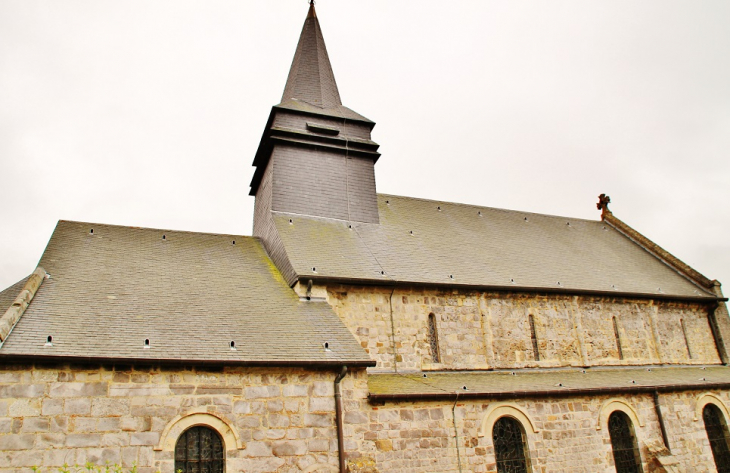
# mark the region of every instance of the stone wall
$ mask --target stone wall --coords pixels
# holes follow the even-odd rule
[[[31,466],[55,467],[86,462],[137,464],[141,473],[172,472],[172,447],[185,427],[199,422],[211,424],[223,435],[227,451],[226,472],[336,472],[337,458],[332,372],[295,369],[231,368],[216,370],[67,366],[6,366],[0,369],[0,473],[29,473]],[[692,392],[661,394],[660,399],[671,448],[671,455],[664,449],[651,395],[581,397],[545,399],[391,402],[376,406],[367,401],[367,371],[357,369],[342,381],[343,392],[345,443],[351,473],[458,472],[480,473],[497,471],[489,423],[504,414],[523,420],[533,472],[613,472],[613,460],[605,419],[615,407],[631,411],[646,472],[656,463],[673,464],[681,471],[713,471],[713,462],[702,420],[697,414],[702,396],[726,406],[730,400],[727,392],[710,393]]]
[[[641,456],[644,471],[716,471],[702,418],[695,420],[697,402],[702,392],[660,394],[660,400],[671,449],[671,454],[664,446],[651,395],[577,397],[564,399],[519,399],[503,401],[470,401],[453,403],[435,402],[402,402],[370,407],[367,422],[360,432],[348,427],[350,464],[351,472],[433,472],[496,473],[496,463],[491,431],[484,425],[488,411],[506,406],[508,416],[512,405],[533,421],[535,432],[526,427],[531,471],[544,473],[615,472],[612,450],[606,420],[616,403],[634,412],[638,421],[633,425]],[[729,393],[719,393],[718,397],[727,405]],[[603,406],[610,407],[601,414]]]
[[[237,445],[227,445],[227,471],[301,471],[318,464],[337,465],[337,447],[334,418],[334,372],[293,369],[254,369],[228,368],[216,371],[188,369],[66,366],[56,367],[5,366],[0,369],[0,473],[29,473],[32,466],[56,467],[90,462],[103,463],[137,464],[141,473],[157,471],[173,472],[171,449],[156,450],[175,421],[192,414],[209,414],[210,419],[219,419],[224,430],[230,430]],[[355,383],[352,375],[343,380],[343,385]],[[324,467],[311,471],[332,471]]]
[[[720,360],[708,321],[708,307],[700,304],[661,301],[569,296],[490,293],[414,288],[395,288],[334,285],[327,287],[327,300],[378,365],[374,370],[393,371],[397,362],[397,370],[462,369],[662,364],[718,364]],[[428,316],[431,312],[436,316],[441,363],[433,364],[429,345]],[[529,320],[533,316],[539,361],[535,357]],[[621,360],[614,330],[614,316],[622,350]]]

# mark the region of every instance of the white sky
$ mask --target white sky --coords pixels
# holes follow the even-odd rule
[[[707,276],[730,283],[730,1],[641,1],[615,0],[533,1],[319,0],[318,14],[344,104],[378,123],[373,134],[383,155],[376,166],[378,192],[593,219],[598,219],[597,194],[610,194],[614,214]],[[58,219],[195,231],[251,235],[253,198],[248,196],[252,161],[271,106],[279,101],[307,8],[306,0],[259,1],[115,0],[62,1],[0,0],[0,290],[32,272]]]

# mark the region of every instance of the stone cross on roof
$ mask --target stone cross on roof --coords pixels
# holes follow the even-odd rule
[[[611,201],[610,197],[607,195],[603,193],[599,195],[599,202],[595,205],[597,205],[597,209],[602,211],[602,216],[606,214],[607,213],[611,213],[608,207],[608,205]]]

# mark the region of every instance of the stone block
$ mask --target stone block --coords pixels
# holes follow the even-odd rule
[[[11,450],[29,450],[34,447],[36,436],[32,434],[9,435],[0,435],[0,451]]]
[[[50,424],[49,418],[45,417],[28,417],[23,420],[23,424],[20,431],[24,433],[31,433],[48,432]]]
[[[134,384],[121,384],[117,385],[111,385],[109,388],[109,396],[114,397],[142,397],[165,396],[170,394],[170,390],[168,385],[156,385]]]
[[[106,382],[66,382],[62,383],[51,383],[50,387],[49,396],[53,398],[84,397],[103,396],[107,394],[108,386]]]
[[[249,414],[251,411],[251,405],[249,402],[245,401],[235,401],[233,405],[233,413],[236,414]]]
[[[130,443],[131,446],[153,446],[158,444],[160,437],[160,433],[156,432],[135,432],[131,434]]]
[[[6,459],[11,467],[26,467],[22,469],[30,469],[30,467],[37,465],[38,461],[37,454],[32,451],[16,451],[14,452],[9,452]]]
[[[252,399],[267,398],[276,397],[280,396],[280,388],[277,386],[253,386],[245,388],[245,399]]]
[[[266,438],[270,440],[278,440],[282,439],[286,436],[287,430],[285,429],[270,429],[266,431]]]
[[[70,420],[70,426],[69,430],[71,431],[80,433],[85,432],[95,432],[97,429],[98,419],[91,417],[74,417],[72,416]]]
[[[247,444],[245,452],[247,456],[254,457],[268,457],[272,455],[272,449],[268,444],[264,442],[252,441]]]
[[[334,416],[325,414],[305,414],[304,420],[305,426],[316,427],[330,427],[334,426]]]
[[[84,433],[82,434],[68,434],[66,438],[66,447],[96,447],[100,446],[101,440],[101,435],[97,434]]]
[[[268,423],[269,427],[280,428],[286,428],[290,426],[290,420],[287,416],[283,415],[275,414],[270,414],[268,417]]]
[[[309,393],[309,385],[285,385],[282,390],[285,397],[307,397]]]
[[[334,398],[328,397],[313,397],[309,399],[309,412],[333,412],[335,408],[335,403]]]
[[[380,439],[375,441],[375,445],[377,449],[384,452],[388,452],[393,450],[393,445],[391,440],[389,439]]]
[[[91,408],[92,415],[99,417],[112,417],[128,415],[130,410],[130,403],[128,399],[98,398],[99,399],[94,399]]]
[[[100,417],[96,427],[98,432],[115,432],[120,430],[120,417]]]
[[[64,406],[64,413],[68,415],[89,415],[91,411],[91,400],[87,398],[75,398],[66,400]]]
[[[65,443],[66,434],[62,433],[43,433],[38,436],[37,443],[36,447],[40,449],[58,448],[62,448]]]
[[[65,416],[56,416],[51,419],[51,423],[50,430],[54,432],[65,432],[68,426],[68,418]]]
[[[313,439],[308,441],[308,448],[309,452],[325,452],[329,451],[330,445],[329,440],[325,439]]]
[[[281,441],[276,441],[273,443],[272,452],[276,457],[291,456],[300,456],[307,453],[307,443],[303,440],[285,440]]]
[[[42,403],[42,409],[41,413],[45,416],[62,414],[64,406],[64,399],[55,399],[45,398]]]
[[[24,417],[39,416],[41,413],[41,399],[20,399],[13,402],[9,405],[8,411],[9,417]]]
[[[316,381],[313,384],[312,396],[328,397],[334,397],[334,382]]]
[[[0,385],[0,398],[29,398],[42,397],[45,393],[46,384],[14,384],[12,385]]]
[[[368,420],[367,416],[363,413],[359,411],[347,411],[344,415],[344,423],[351,424],[367,424]]]
[[[10,433],[12,432],[12,428],[13,420],[12,418],[0,418],[0,433]]]
[[[200,395],[216,395],[229,394],[239,396],[242,394],[242,388],[233,386],[212,386],[198,386],[196,389],[195,394]],[[269,397],[267,396],[261,396],[264,397]]]

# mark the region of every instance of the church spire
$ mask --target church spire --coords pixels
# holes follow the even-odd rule
[[[342,106],[338,90],[313,2],[310,2],[310,6],[300,37],[281,102],[282,106],[292,100],[306,103],[313,106],[324,109],[338,108]]]

